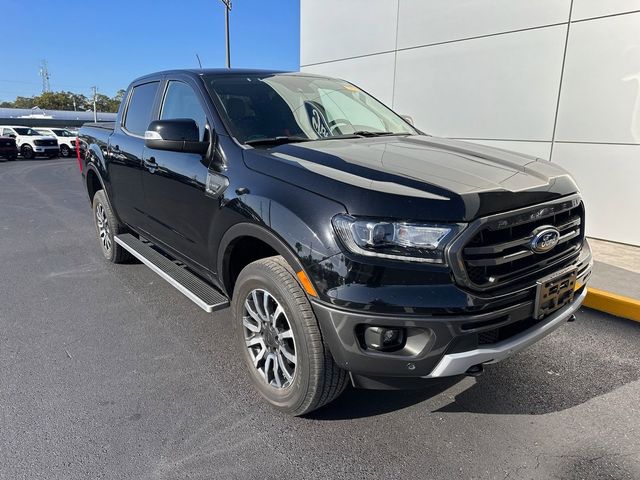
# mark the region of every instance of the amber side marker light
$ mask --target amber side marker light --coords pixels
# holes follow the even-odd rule
[[[296,273],[296,274],[300,282],[307,294],[314,297],[318,296],[316,291],[313,285],[305,272],[302,270]]]

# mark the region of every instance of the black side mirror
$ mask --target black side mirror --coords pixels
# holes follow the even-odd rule
[[[153,149],[180,152],[205,154],[209,147],[209,142],[204,142],[200,141],[199,130],[195,121],[191,119],[171,119],[169,120],[157,120],[150,123],[145,135],[145,146]]]

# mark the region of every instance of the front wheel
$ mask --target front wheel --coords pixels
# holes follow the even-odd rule
[[[66,145],[61,145],[60,148],[60,155],[64,157],[68,157],[70,154],[70,148]]]
[[[303,415],[321,407],[339,396],[347,385],[347,373],[338,367],[322,338],[319,326],[310,304],[289,266],[281,256],[257,260],[245,267],[240,274],[235,285],[232,304],[232,316],[239,345],[252,382],[260,394],[276,409],[292,415]]]
[[[22,157],[26,159],[30,159],[34,158],[34,153],[33,148],[29,145],[23,145],[21,148],[21,153]]]

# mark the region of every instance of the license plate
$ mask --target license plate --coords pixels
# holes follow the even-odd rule
[[[540,319],[565,306],[573,301],[576,282],[576,275],[577,271],[576,267],[570,267],[554,273],[537,281],[536,297],[534,313],[535,318]]]

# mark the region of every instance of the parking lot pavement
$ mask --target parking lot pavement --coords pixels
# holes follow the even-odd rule
[[[168,479],[284,478],[604,479],[640,479],[640,324],[583,309],[576,322],[566,325],[536,345],[501,364],[488,366],[484,376],[443,383],[426,390],[407,392],[374,392],[349,389],[338,401],[306,418],[288,418],[267,408],[250,387],[231,337],[228,309],[208,316],[141,264],[117,266],[104,263],[94,234],[91,213],[74,158],[0,163],[0,479]]]

